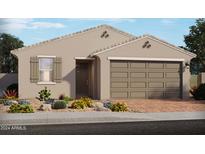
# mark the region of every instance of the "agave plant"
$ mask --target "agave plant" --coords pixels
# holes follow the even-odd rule
[[[16,90],[5,90],[7,91],[3,91],[4,98],[7,99],[13,99],[17,98],[17,94]]]

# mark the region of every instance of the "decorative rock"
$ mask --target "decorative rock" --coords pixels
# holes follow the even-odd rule
[[[103,103],[99,102],[95,102],[94,107],[96,111],[110,111],[110,109],[104,107]]]
[[[95,102],[93,105],[93,107],[103,107],[103,103],[99,102]]]
[[[22,99],[17,102],[22,105],[30,104],[30,101],[28,100]]]
[[[4,103],[5,106],[9,106],[13,104],[18,104],[18,102],[14,100],[6,100]]]
[[[103,106],[106,108],[110,108],[110,107],[112,104],[110,100],[107,100],[103,102]]]
[[[96,109],[94,110],[99,111],[111,111],[111,110],[102,106],[103,107],[98,107],[100,106],[94,108]]]
[[[52,110],[51,105],[52,104],[42,104],[39,109],[39,110],[44,111],[51,111]]]

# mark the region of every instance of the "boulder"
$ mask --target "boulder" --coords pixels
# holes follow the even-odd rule
[[[104,107],[103,104],[104,103],[99,102],[95,102],[94,107],[96,112],[97,111],[110,111],[110,109]]]
[[[39,110],[44,111],[51,111],[52,110],[51,105],[52,104],[42,104],[39,109]]]

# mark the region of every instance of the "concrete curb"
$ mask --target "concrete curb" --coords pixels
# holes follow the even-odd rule
[[[35,112],[37,113],[21,114],[19,113],[15,114],[1,113],[0,116],[0,125],[41,125],[62,124],[76,124],[97,123],[107,123],[132,122],[153,121],[166,121],[187,120],[198,120],[205,119],[205,112],[171,112],[149,113],[134,113],[126,112],[122,113],[110,112]]]

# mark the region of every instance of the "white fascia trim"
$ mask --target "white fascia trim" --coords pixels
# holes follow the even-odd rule
[[[55,85],[57,83],[55,82],[37,82],[37,84],[42,85]]]
[[[94,60],[96,58],[84,57],[76,57],[73,59],[80,60]]]
[[[36,57],[41,58],[56,58],[56,56],[43,55],[39,55]]]
[[[148,57],[143,58],[131,57],[108,57],[108,60],[129,60],[144,61],[177,61],[181,62],[185,61],[185,59],[181,59],[167,58],[146,58]]]

